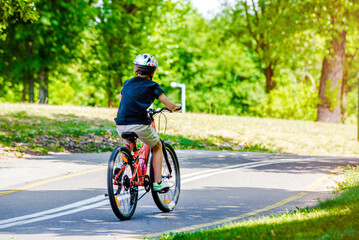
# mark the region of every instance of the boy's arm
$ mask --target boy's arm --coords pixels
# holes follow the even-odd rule
[[[121,103],[122,96],[121,92],[119,95],[119,100]]]
[[[171,101],[166,97],[164,93],[162,93],[158,98],[169,110],[174,111],[175,111],[181,108],[181,104],[176,104]]]

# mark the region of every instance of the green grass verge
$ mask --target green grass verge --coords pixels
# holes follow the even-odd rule
[[[24,111],[1,114],[0,121],[0,143],[4,146],[13,148],[18,151],[25,151],[42,152],[46,153],[49,151],[63,151],[67,150],[73,152],[79,152],[108,151],[113,149],[114,145],[119,143],[119,141],[111,141],[115,134],[115,130],[108,122],[95,119],[88,119],[79,117],[72,114],[54,114],[50,116],[34,115]]]
[[[168,125],[166,126],[162,117],[155,120],[161,134],[166,130],[165,139],[173,143],[177,149],[197,149],[284,153],[302,155],[359,157],[359,145],[357,139],[357,125],[330,124],[316,122],[231,116],[187,113],[185,114],[173,113],[166,115]],[[89,152],[109,151],[120,143],[115,130],[114,120],[117,110],[116,108],[103,108],[30,104],[18,104],[0,103],[0,146],[0,156],[8,151],[14,151],[18,153],[46,153],[50,151]],[[161,119],[161,125],[158,124],[158,119]]]
[[[54,106],[30,105],[23,104],[19,106],[29,106],[28,109],[11,108],[12,104],[7,104],[0,107],[0,144],[4,147],[16,152],[18,157],[25,153],[30,154],[67,151],[74,152],[94,152],[111,151],[117,146],[121,144],[121,142],[117,135],[115,124],[113,120],[114,115],[110,117],[103,118],[102,114],[98,115],[95,108],[80,108],[82,111],[76,111],[76,107],[57,107],[61,111],[56,111]],[[245,144],[241,147],[233,146],[234,139],[218,136],[212,136],[207,138],[188,134],[185,136],[182,135],[160,134],[161,137],[173,144],[174,148],[181,149],[225,150],[240,151],[275,152],[260,144]]]
[[[338,182],[336,192],[341,194],[335,198],[320,202],[317,207],[311,208],[299,209],[296,211],[291,211],[282,215],[264,217],[236,223],[220,227],[213,230],[206,230],[199,232],[164,235],[158,238],[162,240],[183,239],[359,239],[359,167],[349,167],[345,174],[344,181]]]

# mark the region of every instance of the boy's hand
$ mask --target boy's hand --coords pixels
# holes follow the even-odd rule
[[[177,111],[181,110],[182,107],[181,104],[175,104],[176,108],[172,111]]]

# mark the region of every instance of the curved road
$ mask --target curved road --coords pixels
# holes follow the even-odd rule
[[[0,239],[113,239],[155,237],[165,232],[178,232],[209,228],[231,221],[239,221],[248,218],[294,210],[298,207],[312,206],[317,203],[317,198],[323,199],[332,196],[327,187],[338,166],[345,166],[349,164],[359,164],[359,159],[303,156],[255,153],[196,151],[177,150],[181,169],[182,188],[179,202],[174,211],[170,213],[163,213],[158,210],[149,193],[140,202],[132,219],[128,221],[119,221],[112,212],[108,200],[104,195],[106,191],[106,166],[110,153],[90,154],[68,154],[52,155],[30,159],[0,160]]]

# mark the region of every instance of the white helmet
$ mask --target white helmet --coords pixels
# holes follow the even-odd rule
[[[156,68],[158,67],[158,63],[157,59],[153,56],[147,53],[143,53],[145,54],[140,54],[134,59],[133,64],[138,65],[145,66],[156,67]]]
[[[155,71],[158,66],[158,64],[157,59],[153,56],[147,53],[143,53],[145,54],[140,54],[134,59],[133,64],[134,71],[137,72],[142,75],[152,75]]]

